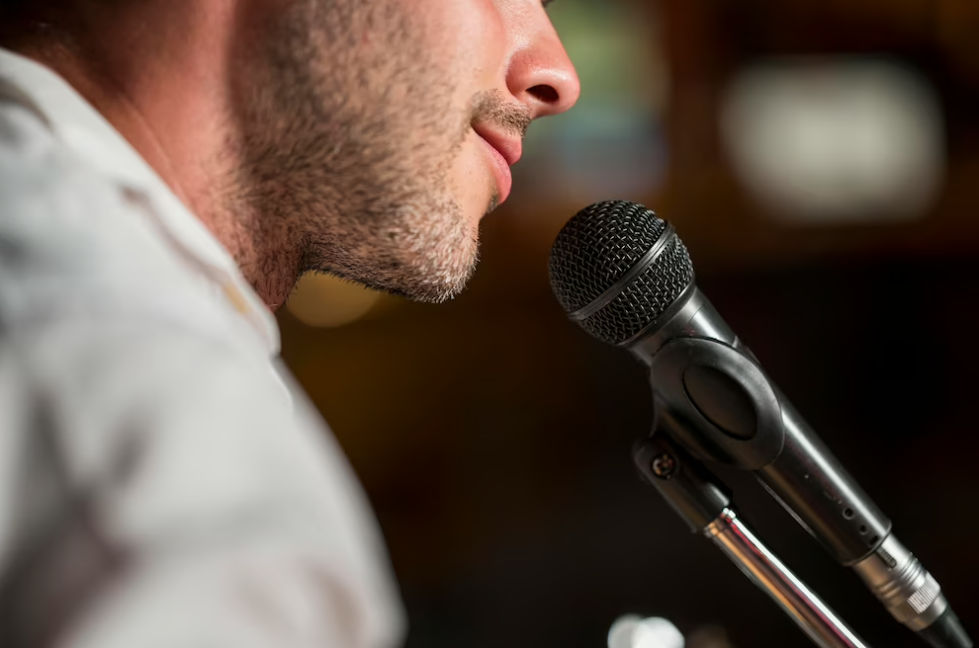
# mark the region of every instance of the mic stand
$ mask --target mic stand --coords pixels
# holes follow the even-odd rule
[[[694,532],[700,532],[712,540],[739,568],[777,603],[809,637],[820,648],[870,648],[838,616],[766,547],[737,516],[731,507],[731,500],[714,475],[702,464],[664,435],[655,433],[635,447],[633,457],[644,477],[653,485]]]

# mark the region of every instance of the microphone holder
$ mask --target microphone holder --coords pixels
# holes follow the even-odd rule
[[[810,638],[819,648],[870,648],[867,644],[758,539],[732,509],[731,498],[719,481],[706,467],[664,434],[655,432],[635,447],[633,457],[643,476],[653,485],[693,531],[701,533],[713,541],[744,574],[770,596]]]

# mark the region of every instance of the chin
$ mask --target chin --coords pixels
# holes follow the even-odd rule
[[[472,225],[474,237],[478,233],[478,229],[482,219],[488,216],[500,206],[499,194],[494,187],[492,189],[480,195],[477,199],[473,200],[471,208],[466,210],[469,220]]]

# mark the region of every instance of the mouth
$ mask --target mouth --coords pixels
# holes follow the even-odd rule
[[[510,167],[520,159],[522,152],[522,145],[519,138],[512,138],[478,125],[473,129],[486,146],[490,159],[496,182],[498,194],[498,203],[503,203],[510,193],[512,186],[512,178]]]

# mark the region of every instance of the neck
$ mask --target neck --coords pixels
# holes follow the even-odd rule
[[[235,13],[240,3],[234,0],[204,3],[179,0],[146,0],[136,3],[82,3],[73,11],[64,9],[30,22],[30,29],[3,44],[52,68],[92,104],[132,145],[176,194],[230,252],[249,281],[272,311],[284,303],[298,276],[302,258],[273,244],[277,237],[262,236],[258,216],[247,202],[233,199],[237,165],[232,100],[233,63],[242,28]]]

